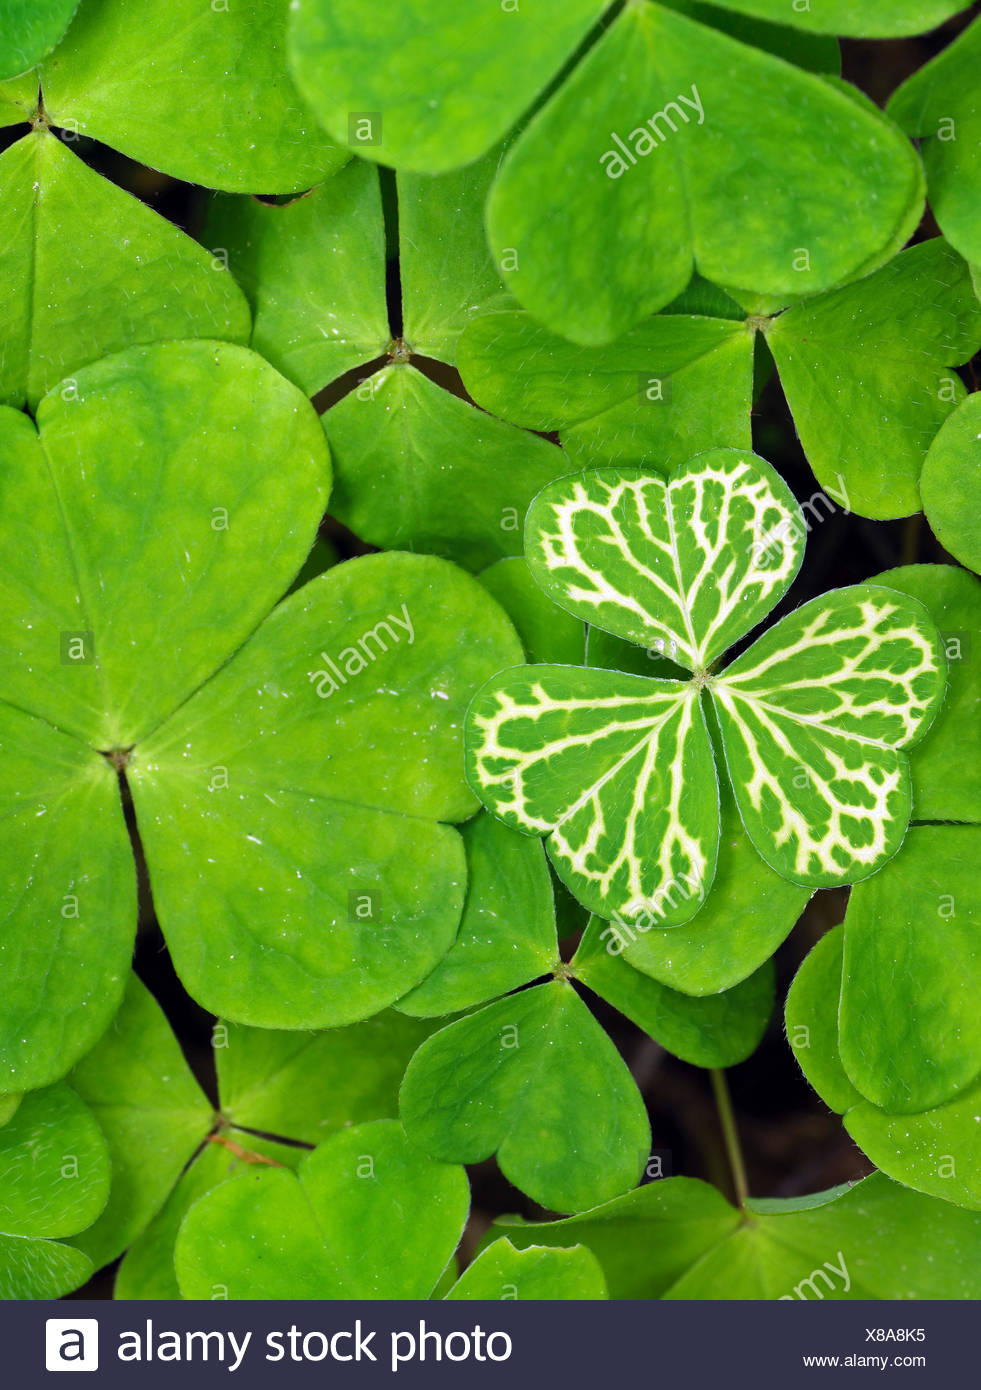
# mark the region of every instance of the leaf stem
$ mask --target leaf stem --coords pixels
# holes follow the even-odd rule
[[[740,1144],[730,1095],[724,1070],[719,1068],[711,1068],[710,1073],[713,1091],[719,1115],[725,1146],[731,1169],[734,1191],[739,1207],[743,1209],[749,1196],[749,1191],[744,1161]]]

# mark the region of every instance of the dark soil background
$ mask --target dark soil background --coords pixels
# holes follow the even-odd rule
[[[863,1176],[872,1168],[844,1131],[838,1117],[827,1110],[804,1081],[783,1035],[782,1002],[796,969],[815,941],[844,916],[847,890],[819,891],[777,956],[778,1004],[765,1040],[753,1058],[727,1073],[752,1195],[794,1197]],[[708,1074],[675,1059],[618,1014],[589,995],[589,1001],[622,1052],[646,1100],[663,1176],[682,1174],[707,1179],[732,1196],[732,1182]],[[862,581],[893,565],[949,560],[920,516],[897,522],[872,522],[837,511],[812,531],[803,570],[780,611],[830,589]],[[216,1095],[210,1041],[213,1018],[195,1005],[176,979],[155,917],[143,873],[136,970],[165,1009],[195,1071],[213,1099]],[[981,11],[981,4],[929,35],[901,41],[843,41],[844,76],[881,105],[909,74],[922,67]],[[202,226],[209,193],[139,165],[90,140],[73,138],[71,147],[94,168],[194,235]],[[818,489],[801,449],[778,382],[772,377],[753,412],[755,448],[779,469],[802,501]],[[471,1171],[475,1206],[466,1242],[471,1247],[495,1215],[516,1211],[535,1216],[537,1209],[488,1162]],[[370,549],[327,516],[321,532],[344,559]],[[111,1298],[111,1268],[97,1275],[74,1298]],[[460,380],[444,368],[439,383],[465,397]],[[970,390],[977,390],[978,358],[961,373]],[[0,131],[0,150],[24,133],[23,126]],[[938,234],[929,213],[917,233],[917,241]],[[341,393],[333,391],[314,402],[322,412]],[[390,266],[390,285],[397,290],[397,265]],[[393,329],[398,330],[398,310],[393,302]]]

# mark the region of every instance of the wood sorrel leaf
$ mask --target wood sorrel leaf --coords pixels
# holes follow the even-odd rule
[[[51,51],[63,35],[78,5],[79,0],[7,0],[0,15],[0,81],[12,78],[32,68]]]
[[[454,1252],[469,1209],[469,1188],[463,1169],[433,1161],[409,1144],[397,1122],[380,1121],[352,1127],[332,1137],[301,1161],[296,1176],[286,1170],[257,1169],[218,1186],[190,1208],[175,1245],[177,1274],[183,1298],[209,1298],[219,1290],[229,1299],[421,1299],[429,1296]]]
[[[716,1068],[733,1066],[751,1055],[763,1037],[773,1009],[775,980],[772,964],[766,961],[756,972],[730,990],[698,998],[668,988],[633,967],[620,953],[618,937],[608,935],[618,929],[594,917],[569,968],[570,974],[611,1003],[668,1051],[693,1065]]]
[[[702,671],[763,618],[785,592],[797,572],[804,550],[799,510],[787,486],[763,459],[732,449],[716,449],[673,471],[668,481],[634,469],[598,469],[558,480],[535,499],[526,520],[526,555],[533,574],[553,600],[590,623],[659,652],[691,671]]]
[[[408,1066],[401,1092],[401,1117],[412,1140],[435,1157],[463,1163],[478,1163],[496,1152],[501,1172],[532,1198],[556,1211],[579,1211],[633,1186],[649,1151],[650,1131],[641,1096],[615,1048],[567,981],[555,980],[507,997],[438,1031],[423,1044]]]
[[[331,512],[368,542],[379,546],[417,549],[443,555],[471,569],[480,569],[502,556],[521,553],[520,520],[535,494],[569,467],[564,453],[549,442],[494,418],[440,387],[409,362],[393,361],[330,409],[323,421],[337,470]]]
[[[932,444],[923,467],[921,490],[924,511],[938,540],[960,562],[976,572],[981,572],[981,525],[978,520],[979,500],[981,496],[981,393],[975,393],[966,399],[942,426]]]
[[[838,995],[841,982],[844,926],[827,933],[805,958],[787,998],[787,1035],[805,1076],[826,1103],[844,1116],[845,1127],[869,1158],[889,1176],[921,1192],[976,1210],[981,1209],[981,1120],[981,1083],[972,1083],[951,1100],[918,1113],[892,1113],[863,1098],[850,1081],[841,1062],[838,1035]]]
[[[14,1116],[0,1128],[0,1299],[9,1300],[61,1298],[84,1283],[94,1268],[88,1257],[58,1240],[85,1228],[99,1215],[109,1192],[109,1162],[104,1138],[89,1110],[67,1086],[61,1084],[25,1095]]]
[[[517,1248],[539,1247],[576,1248],[580,1242],[596,1256],[605,1276],[611,1300],[659,1299],[699,1259],[738,1228],[740,1216],[713,1186],[683,1176],[650,1183],[587,1212],[561,1220],[530,1223],[506,1216],[494,1223]]]
[[[629,923],[655,916],[660,926],[686,922],[698,909],[714,878],[719,830],[718,788],[704,712],[691,685],[586,668],[542,666],[501,673],[476,694],[467,716],[467,762],[469,781],[493,813],[524,834],[546,835],[549,854],[560,878],[585,906],[605,917],[617,916]]]
[[[202,341],[133,348],[82,369],[64,389],[50,392],[38,407],[37,435],[24,416],[9,410],[0,413],[5,551],[8,558],[1,583],[0,697],[49,720],[99,750],[126,749],[154,728],[240,645],[292,580],[312,542],[329,484],[329,460],[315,414],[299,391],[247,348]],[[77,655],[62,644],[73,636],[84,639]]]
[[[399,1011],[425,1017],[460,1011],[517,988],[542,975],[550,973],[558,958],[554,902],[546,860],[540,842],[517,835],[492,816],[482,814],[467,824],[462,832],[467,858],[467,896],[456,940],[432,973],[397,1004]]]
[[[4,830],[4,853],[0,881],[0,935],[4,965],[0,1012],[0,1080],[8,1091],[29,1090],[56,1080],[97,1041],[118,1006],[129,967],[136,916],[136,872],[121,809],[116,772],[105,759],[42,720],[0,702],[0,750],[4,771],[0,808]]]
[[[910,753],[913,788],[913,819],[981,823],[981,733],[976,712],[981,704],[981,666],[976,655],[981,652],[981,582],[968,572],[950,565],[915,565],[889,570],[871,581],[907,594],[925,605],[940,634],[947,661],[948,685],[943,714]]]
[[[602,1270],[594,1255],[583,1246],[562,1249],[532,1248],[518,1250],[505,1238],[500,1238],[482,1251],[446,1295],[446,1300],[498,1300],[502,1299],[541,1300],[562,1299],[601,1300],[606,1298],[606,1285]]]
[[[844,963],[839,1018],[842,1062],[853,1083],[866,1098],[890,1111],[922,1111],[951,1098],[981,1075],[981,1028],[976,1003],[981,986],[981,893],[976,868],[981,848],[981,826],[913,826],[896,858],[880,874],[853,888],[845,921]]]
[[[70,1075],[71,1087],[91,1109],[107,1138],[112,1171],[110,1198],[97,1222],[72,1242],[99,1267],[118,1257],[160,1208],[180,1173],[208,1133],[214,1119],[212,1108],[197,1084],[160,1007],[135,975],[130,975],[121,1009],[103,1038]]]
[[[407,0],[392,14],[383,16],[359,0],[300,0],[293,12],[289,40],[291,62],[298,86],[336,140],[354,144],[362,156],[402,168],[437,173],[472,162],[505,134],[575,50],[606,7],[606,0],[550,0],[529,10],[500,8],[499,0],[474,0],[464,13],[452,0]],[[357,115],[377,118],[358,129]]]
[[[139,1237],[129,1247],[120,1264],[114,1285],[113,1296],[116,1300],[180,1300],[181,1296],[174,1268],[175,1245],[181,1224],[192,1206],[214,1188],[236,1176],[278,1167],[285,1170],[294,1169],[307,1153],[307,1149],[274,1142],[252,1135],[230,1130],[226,1136],[211,1136],[184,1171],[161,1209]]]
[[[552,483],[535,501],[526,520],[526,547],[532,574],[565,609],[693,669],[690,683],[549,665],[501,673],[478,692],[467,716],[467,764],[470,783],[493,812],[523,833],[545,835],[559,875],[586,907],[635,928],[672,927],[691,920],[712,885],[720,832],[712,751],[699,694],[704,686],[712,694],[739,813],[758,852],[778,874],[803,887],[830,886],[870,874],[898,849],[910,818],[909,766],[905,752],[928,728],[945,693],[945,662],[938,635],[921,603],[870,584],[832,593],[787,616],[720,675],[709,664],[760,619],[785,591],[800,563],[804,528],[800,512],[784,485],[763,461],[728,449],[701,455],[667,481],[632,470],[596,470]]]
[[[656,316],[601,350],[579,347],[535,323],[525,312],[500,311],[477,316],[460,339],[459,364],[466,388],[479,404],[508,420],[537,430],[556,429],[569,456],[583,463],[645,464],[653,458],[664,474],[703,450],[721,446],[751,447],[750,414],[753,366],[753,337],[741,322],[679,313]]]
[[[550,601],[533,578],[523,557],[508,557],[496,562],[480,573],[479,581],[506,611],[521,638],[528,661],[572,665],[581,665],[585,654],[586,630],[583,624]]]
[[[287,204],[268,204],[250,198],[219,196],[212,201],[202,239],[214,256],[226,256],[230,269],[246,293],[255,318],[251,346],[311,396],[343,373],[384,353],[390,337],[385,297],[385,233],[377,171],[355,160],[333,178]]]
[[[488,236],[508,286],[525,308],[550,328],[582,343],[605,343],[669,301],[684,288],[694,267],[713,282],[791,297],[823,290],[858,272],[920,214],[923,178],[916,156],[889,121],[830,82],[655,3],[622,10],[566,81],[537,113],[509,152],[488,201]],[[754,197],[747,200],[731,183],[733,167],[751,173]],[[840,237],[840,218],[846,206],[855,238]],[[771,121],[759,122],[759,102],[773,113]],[[607,253],[613,237],[619,248],[615,258]]]
[[[697,996],[714,995],[741,983],[770,958],[801,916],[812,890],[785,881],[761,858],[743,826],[728,784],[720,783],[721,829],[717,867],[712,893],[690,921],[683,926],[663,930],[653,926],[642,932],[631,931],[625,924],[609,924],[608,940],[619,947],[631,966],[674,990]]]
[[[421,982],[450,947],[460,921],[466,877],[462,841],[448,822],[467,819],[476,805],[464,781],[459,731],[472,690],[503,660],[520,660],[520,646],[508,620],[476,582],[445,562],[426,556],[378,555],[340,564],[283,601],[232,661],[135,752],[127,769],[158,910],[178,971],[192,995],[226,1018],[265,1027],[333,1027],[369,1017]]]
[[[919,510],[919,478],[931,440],[966,393],[953,367],[971,358],[981,345],[981,312],[965,262],[939,238],[908,249],[870,276],[792,308],[772,321],[764,331],[804,448],[818,481],[835,504],[869,517],[889,518]],[[812,498],[808,511],[820,518],[819,499]]]
[[[976,20],[932,61],[915,72],[894,94],[888,105],[889,115],[911,135],[921,137],[921,151],[928,181],[930,205],[946,238],[971,263],[981,263],[981,235],[978,224],[978,200],[981,189],[981,103],[978,98],[977,71],[981,55],[981,21]]]
[[[944,696],[946,665],[940,640],[925,608],[915,600],[871,584],[834,591],[797,609],[761,637],[712,682],[712,692],[737,805],[751,839],[764,860],[792,882],[817,888],[867,877],[891,857],[902,843],[911,811],[909,761],[904,749],[913,745],[929,727]]]
[[[5,345],[0,357],[0,399],[12,405],[36,404],[43,394],[75,370],[115,350],[161,339],[201,337],[246,342],[250,332],[249,308],[231,276],[182,231],[87,167],[52,133],[39,128],[0,154],[0,329]]]
[[[809,3],[788,5],[786,0],[719,0],[726,8],[776,22],[827,34],[886,38],[919,33],[936,27],[949,17],[965,8],[964,0],[823,0],[812,9]]]
[[[809,71],[828,75],[841,76],[841,51],[837,39],[828,34],[788,27],[785,9],[775,16],[776,22],[758,17],[751,1],[745,13],[740,0],[725,9],[718,8],[715,3],[704,3],[700,0],[663,0],[668,8],[675,10]],[[765,6],[769,0],[761,0]]]
[[[288,0],[264,0],[264,4],[216,9],[193,0],[177,0],[164,11],[151,0],[131,0],[124,13],[109,0],[85,0],[61,45],[39,68],[46,115],[54,125],[90,136],[175,177],[230,191],[283,193],[306,188],[341,167],[351,155],[325,139],[286,71],[284,50]]]

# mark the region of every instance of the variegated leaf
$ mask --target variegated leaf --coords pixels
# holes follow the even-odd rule
[[[944,696],[946,672],[938,635],[923,605],[905,595],[871,584],[832,592],[801,607],[772,628],[722,674],[709,682],[717,708],[729,773],[746,830],[766,862],[791,881],[812,887],[849,883],[869,876],[896,852],[905,836],[911,808],[910,774],[905,750],[927,731]]]
[[[580,901],[604,917],[664,927],[688,921],[701,905],[714,877],[719,837],[719,795],[709,737],[697,686],[588,668],[538,666],[501,673],[479,691],[469,709],[467,724],[468,779],[486,805],[501,819],[526,834],[544,835],[558,874]]]
[[[718,448],[702,454],[667,480],[635,469],[599,469],[557,480],[542,491],[529,508],[525,531],[526,558],[538,582],[557,604],[592,624],[658,652],[692,671],[702,672],[736,640],[754,627],[782,596],[797,573],[802,558],[805,527],[798,505],[784,482],[766,462],[749,453]]]

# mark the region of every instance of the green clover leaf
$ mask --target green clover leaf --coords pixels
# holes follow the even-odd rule
[[[58,1299],[83,1284],[94,1268],[86,1256],[60,1240],[88,1227],[104,1207],[109,1189],[109,1164],[105,1141],[91,1112],[67,1086],[60,1084],[25,1095],[13,1116],[0,1127],[0,1299]]]
[[[536,498],[526,520],[526,552],[534,577],[561,606],[611,632],[665,655],[694,674],[686,683],[591,669],[542,666],[501,673],[477,693],[467,717],[467,765],[470,784],[493,813],[524,834],[545,836],[555,870],[578,899],[600,915],[663,928],[687,922],[704,902],[715,875],[719,839],[719,792],[701,691],[710,695],[740,816],[760,857],[789,882],[811,887],[848,883],[875,872],[900,846],[911,814],[907,749],[928,729],[945,694],[945,663],[938,636],[922,604],[868,584],[831,593],[789,614],[718,675],[714,662],[760,620],[786,591],[800,564],[806,527],[787,487],[764,461],[735,451],[717,449],[664,479],[634,470],[597,470],[560,480]]]
[[[916,1193],[875,1174],[859,1182],[798,1199],[750,1199],[740,1214],[711,1187],[693,1179],[668,1177],[579,1216],[546,1223],[497,1222],[515,1246],[583,1244],[595,1254],[605,1274],[611,1299],[728,1300],[769,1299],[790,1301],[932,1299],[976,1299],[981,1289],[981,1217]]]
[[[981,263],[981,235],[978,228],[978,202],[981,191],[981,102],[978,97],[977,70],[981,55],[981,20],[976,20],[932,60],[919,69],[895,92],[888,105],[889,114],[909,135],[921,137],[921,151],[928,182],[930,205],[944,234],[964,257],[973,263]]]
[[[892,1110],[867,1099],[852,1082],[843,1065],[839,1043],[838,999],[843,983],[844,926],[839,926],[822,937],[803,962],[788,994],[786,1006],[787,1037],[805,1077],[830,1108],[842,1115],[846,1130],[865,1153],[889,1177],[945,1203],[981,1212],[981,1082],[977,1079],[949,1099],[919,1110]],[[884,1000],[878,1001],[865,1036],[871,1037],[883,1016],[891,1021],[895,1032],[895,1013]],[[947,1041],[946,1028],[942,1025],[941,1037]],[[890,961],[890,978],[896,969]]]
[[[26,400],[34,409],[42,395],[70,373],[107,354],[146,341],[197,337],[247,342],[252,327],[247,304],[230,274],[185,234],[143,204],[88,168],[58,139],[42,128],[24,137],[0,155],[0,332],[8,346],[0,359],[0,401],[20,407]],[[43,295],[31,291],[38,283],[45,287]]]
[[[824,0],[812,7],[809,0],[791,0],[789,7],[786,0],[723,0],[727,8],[778,23],[789,23],[800,28],[824,34],[886,38],[920,33],[936,27],[948,18],[966,8],[963,0]]]
[[[466,874],[462,843],[450,823],[470,817],[476,804],[465,784],[458,733],[470,694],[503,661],[520,659],[520,646],[503,613],[474,581],[444,562],[423,556],[370,556],[329,570],[268,613],[299,570],[322,515],[330,473],[320,422],[302,395],[249,349],[192,341],[135,349],[95,364],[40,402],[37,425],[9,408],[0,413],[6,568],[0,584],[0,734],[10,766],[4,806],[19,853],[6,859],[2,883],[6,980],[0,1034],[6,1090],[19,1091],[54,1080],[93,1044],[117,1008],[133,939],[135,878],[115,777],[123,771],[147,860],[154,899],[178,972],[196,999],[234,1021],[298,1028],[342,1024],[372,1015],[420,982],[454,941]]]
[[[178,1281],[184,1298],[212,1298],[220,1289],[228,1299],[417,1299],[430,1297],[457,1245],[469,1210],[469,1188],[463,1168],[431,1161],[407,1141],[396,1121],[383,1120],[347,1128],[304,1157],[295,1176],[284,1169],[243,1174],[219,1185],[190,1209],[178,1235],[175,1256]]]
[[[217,198],[204,234],[209,247],[224,250],[252,305],[255,318],[252,346],[310,395],[327,389],[329,406],[323,418],[336,472],[331,512],[370,544],[436,553],[475,570],[521,550],[521,518],[535,493],[567,468],[561,452],[546,441],[475,409],[454,386],[457,339],[474,314],[504,297],[500,281],[487,253],[480,208],[498,159],[496,151],[471,168],[438,179],[399,174],[391,210],[397,221],[401,299],[390,320],[386,300],[386,228],[377,169],[358,161],[306,197],[279,206],[232,198]]]
[[[576,981],[615,1007],[668,1050],[697,1066],[724,1067],[740,1062],[757,1047],[771,1013],[774,986],[772,967],[764,967],[734,990],[696,999],[680,994],[632,968],[605,942],[598,918],[589,926],[571,963],[561,962],[548,870],[541,844],[513,833],[497,819],[483,815],[466,828],[469,875],[468,895],[457,941],[430,977],[396,1006],[415,1015],[432,1016],[485,1005],[433,1033],[411,1059],[401,1089],[400,1112],[408,1137],[436,1159],[476,1163],[496,1152],[503,1174],[542,1205],[561,1211],[581,1210],[633,1186],[649,1153],[650,1131],[641,1098],[624,1062],[572,984]]]
[[[340,140],[353,112],[373,113],[376,122],[360,153],[399,167],[437,174],[480,157],[548,91],[509,151],[488,197],[488,238],[508,287],[543,324],[576,342],[597,344],[612,339],[683,291],[694,267],[711,280],[777,296],[813,293],[862,272],[885,248],[907,239],[922,210],[922,173],[914,153],[893,126],[849,89],[746,43],[662,3],[633,4],[615,12],[600,0],[540,5],[529,16],[480,0],[463,23],[448,1],[410,0],[393,24],[360,0],[301,0],[293,15],[289,45],[298,84],[328,130]],[[578,60],[562,83],[553,79],[575,54]],[[840,218],[848,208],[850,236],[840,237]],[[777,114],[766,124],[757,119],[761,104]],[[419,69],[438,76],[420,84]]]
[[[38,120],[96,139],[143,163],[179,178],[226,190],[274,194],[302,190],[343,166],[351,155],[325,138],[286,70],[284,50],[288,0],[263,0],[257,4],[216,7],[193,0],[176,0],[163,11],[153,0],[130,0],[124,11],[110,0],[82,0],[63,40],[50,56],[35,52],[40,67],[0,89],[6,122]]]
[[[978,504],[981,497],[981,393],[975,393],[966,399],[942,426],[932,444],[923,467],[921,486],[924,510],[931,527],[943,546],[960,562],[976,572],[981,572],[981,523]]]
[[[397,1115],[398,1089],[407,1061],[433,1025],[387,1012],[361,1023],[324,1032],[258,1030],[219,1021],[212,1030],[218,1106],[213,1106],[199,1088],[159,1005],[135,976],[130,975],[122,1005],[107,1033],[69,1076],[69,1085],[86,1102],[105,1134],[113,1169],[109,1202],[93,1226],[71,1242],[100,1268],[126,1251],[117,1279],[117,1298],[178,1298],[173,1268],[173,1244],[183,1216],[194,1201],[233,1173],[270,1165],[295,1167],[310,1147],[349,1125]]]
[[[0,81],[15,77],[33,67],[52,50],[64,34],[80,0],[7,0],[0,15]]]
[[[969,360],[981,345],[981,312],[965,262],[940,238],[909,248],[867,277],[777,312],[745,316],[735,304],[713,306],[714,313],[673,306],[600,350],[575,346],[515,310],[481,314],[464,332],[459,351],[462,377],[473,398],[508,421],[538,430],[558,429],[565,449],[582,464],[642,465],[651,456],[665,474],[696,453],[724,444],[750,448],[749,412],[754,395],[754,354],[762,376],[764,342],[773,358],[806,455],[824,491],[805,503],[809,519],[817,520],[839,508],[879,519],[904,515],[920,510],[920,474],[935,434],[964,398],[964,387],[952,368]]]

